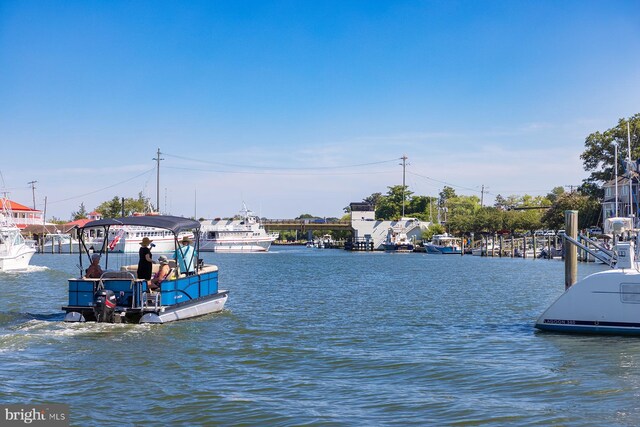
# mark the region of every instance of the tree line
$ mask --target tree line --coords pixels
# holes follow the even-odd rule
[[[479,197],[457,195],[454,188],[446,185],[437,197],[414,194],[407,186],[398,185],[389,187],[386,194],[374,193],[362,200],[375,207],[376,219],[383,220],[399,219],[404,211],[404,217],[414,217],[434,224],[430,232],[447,231],[454,234],[509,231],[515,233],[543,229],[559,229],[564,227],[564,210],[579,210],[579,228],[601,224],[601,203],[604,195],[601,184],[613,179],[616,162],[620,173],[632,178],[637,185],[640,168],[640,161],[629,162],[624,159],[640,159],[640,112],[627,119],[620,119],[615,127],[602,132],[596,131],[585,138],[585,150],[580,156],[585,170],[591,174],[577,189],[567,192],[561,187],[554,187],[546,196],[535,196],[497,195],[492,206],[483,206]],[[155,209],[148,198],[139,193],[137,198],[124,198],[116,196],[94,208],[105,218],[109,218],[130,215],[137,212],[149,212]],[[83,202],[78,211],[71,213],[74,220],[88,217]],[[303,214],[298,218],[314,218],[309,214]],[[614,154],[617,149],[618,155],[617,160]]]

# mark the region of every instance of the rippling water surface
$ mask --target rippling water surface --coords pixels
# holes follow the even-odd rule
[[[499,259],[419,254],[352,253],[345,251],[274,247],[268,254],[203,254],[206,259],[219,265],[221,288],[231,290],[225,312],[167,325],[64,324],[60,307],[66,303],[67,278],[77,274],[77,255],[35,255],[28,273],[0,273],[0,403],[69,403],[72,425],[363,425],[504,425],[623,426],[640,424],[640,339],[627,337],[577,336],[535,332],[534,319],[563,291],[564,267],[560,261]],[[604,268],[596,265],[580,265],[580,276]]]

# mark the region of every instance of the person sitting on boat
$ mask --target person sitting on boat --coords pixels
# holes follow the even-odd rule
[[[171,269],[169,265],[167,257],[162,255],[157,259],[160,265],[159,269],[155,274],[153,278],[147,282],[148,288],[152,291],[156,291],[160,290],[161,284],[163,281],[167,279],[170,273]]]
[[[181,246],[175,251],[174,256],[180,269],[180,273],[189,276],[195,274],[195,268],[197,260],[197,254],[194,248],[190,245],[191,241],[188,236],[184,236],[181,242]]]
[[[91,257],[91,264],[86,270],[86,278],[99,278],[102,276],[103,272],[99,264],[101,257],[99,253],[94,253]]]

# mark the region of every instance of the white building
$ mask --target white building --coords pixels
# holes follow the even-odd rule
[[[406,234],[408,238],[415,242],[421,240],[422,233],[428,226],[429,222],[421,222],[414,218],[402,218],[396,221],[384,221],[375,219],[375,207],[367,203],[361,202],[350,203],[351,215],[351,225],[353,229],[353,237],[356,242],[361,242],[372,243],[373,250],[382,250],[390,228],[402,228]]]

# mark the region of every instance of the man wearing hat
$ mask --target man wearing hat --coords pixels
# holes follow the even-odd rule
[[[99,264],[101,256],[97,253],[91,254],[91,264],[86,270],[86,278],[99,278],[102,276],[103,272]]]
[[[194,248],[190,245],[191,241],[188,236],[184,236],[180,243],[182,244],[178,247],[174,254],[174,260],[175,258],[180,269],[181,274],[191,275],[195,274],[195,268],[197,260],[197,254]]]
[[[150,280],[152,273],[152,260],[150,247],[149,247],[152,241],[148,237],[144,237],[140,243],[141,247],[139,251],[139,261],[137,271],[137,276],[139,279]]]

